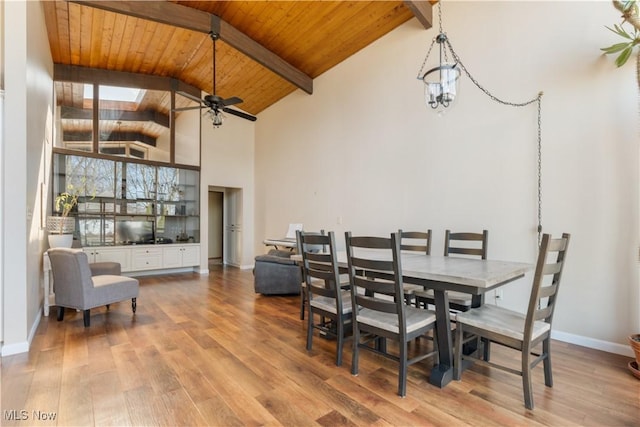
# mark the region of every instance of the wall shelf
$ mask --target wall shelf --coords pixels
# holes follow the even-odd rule
[[[129,245],[133,242],[143,244],[172,241],[200,243],[200,224],[199,175],[198,170],[135,163],[125,160],[119,161],[58,153],[54,153],[53,184],[54,200],[56,195],[71,188],[79,193],[78,204],[72,213],[76,220],[76,237],[84,247]]]

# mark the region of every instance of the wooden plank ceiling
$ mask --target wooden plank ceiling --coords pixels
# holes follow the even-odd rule
[[[245,100],[238,108],[255,115],[300,87],[286,78],[286,72],[275,72],[284,65],[300,72],[311,84],[313,79],[413,17],[418,16],[422,24],[428,27],[430,23],[431,3],[422,1],[190,1],[154,2],[91,2],[43,1],[50,47],[54,63],[106,70],[121,71],[175,78],[212,94],[212,40],[205,32],[188,28],[200,25],[207,31],[210,27],[210,13],[220,18],[222,38],[217,42],[216,84],[217,94],[225,98],[236,96]],[[241,52],[247,41],[253,43],[256,54]],[[168,105],[157,106],[156,111],[168,112]],[[284,62],[274,68],[274,58]],[[169,97],[158,97],[165,103]],[[159,18],[151,16],[155,9]],[[128,12],[129,7],[139,12]],[[181,15],[187,24],[179,21]],[[190,19],[191,15],[202,19]]]

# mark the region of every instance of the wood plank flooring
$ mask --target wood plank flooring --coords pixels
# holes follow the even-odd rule
[[[63,322],[56,322],[55,314],[42,320],[29,353],[2,358],[1,425],[118,425],[220,425],[349,426],[470,425],[595,426],[640,425],[640,382],[627,371],[628,358],[554,341],[553,346],[554,388],[545,388],[541,365],[534,372],[534,411],[524,408],[520,378],[494,369],[474,367],[464,372],[462,380],[439,390],[426,381],[432,362],[428,360],[410,367],[407,398],[397,397],[397,364],[368,352],[361,352],[359,376],[351,376],[351,345],[346,345],[343,367],[334,366],[335,343],[315,336],[313,352],[305,350],[306,324],[299,319],[299,296],[263,296],[254,294],[252,272],[214,265],[210,275],[184,274],[142,278],[137,314],[132,316],[129,301],[92,311],[91,328],[83,328],[82,313],[67,311]],[[502,360],[513,359],[515,367],[517,354],[493,345],[492,358]],[[413,346],[431,345],[426,339]]]

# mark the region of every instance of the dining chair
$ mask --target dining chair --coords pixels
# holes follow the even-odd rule
[[[435,312],[405,304],[401,262],[401,239],[399,233],[394,233],[388,238],[379,237],[353,236],[347,231],[345,235],[353,312],[353,348],[351,374],[358,375],[359,349],[365,349],[387,357],[399,363],[398,395],[404,397],[406,393],[408,366],[432,356],[438,355],[436,351],[420,351],[420,346],[415,346],[416,354],[409,358],[407,343],[435,328],[436,318]],[[386,338],[398,342],[398,350],[395,354],[387,351]]]
[[[493,367],[522,376],[525,407],[533,410],[534,404],[531,377],[531,371],[539,362],[543,360],[545,383],[546,387],[552,387],[551,346],[551,329],[556,300],[569,243],[570,235],[566,233],[560,238],[553,240],[549,234],[544,234],[541,241],[527,312],[524,314],[494,305],[485,305],[457,314],[454,374],[454,379],[460,380],[462,371],[462,361],[471,360],[481,365]],[[521,352],[521,370],[465,354],[462,347],[464,343],[478,337],[514,349]],[[541,344],[541,351],[536,354],[536,347]]]
[[[444,256],[452,255],[468,257],[478,257],[481,259],[487,259],[488,243],[488,230],[483,230],[483,233],[471,232],[453,232],[445,230]],[[448,295],[450,307],[452,311],[466,311],[470,309],[473,304],[472,296],[463,292],[449,291]],[[416,305],[420,306],[424,306],[435,303],[433,290],[415,291]]]
[[[306,305],[307,296],[306,287],[306,282],[304,274],[304,270],[302,267],[302,276],[300,296],[300,319],[303,320],[305,319]],[[297,237],[297,231],[296,234],[296,250],[298,254],[302,254],[301,242]],[[323,251],[327,248],[321,245],[315,245],[311,248],[316,251]],[[320,232],[307,232],[307,234],[316,234],[325,235],[325,230],[320,230]]]
[[[400,233],[401,243],[401,251],[410,251],[423,253],[427,255],[431,255],[432,230],[428,229],[426,232],[418,231],[404,231],[400,229],[397,233]]]
[[[336,365],[341,366],[344,341],[350,330],[352,318],[352,304],[349,290],[344,290],[340,281],[340,273],[337,258],[335,239],[334,233],[322,234],[297,231],[297,239],[301,256],[306,288],[307,322],[307,350],[312,351],[313,336],[314,328],[327,336],[335,337],[337,346],[336,351]],[[326,248],[322,251],[317,251],[318,246]],[[320,318],[316,323],[316,316]]]
[[[418,231],[404,231],[400,228],[398,231],[401,241],[400,245],[401,251],[418,252],[424,254],[430,255],[431,253],[432,230],[428,229],[426,232]],[[411,304],[415,299],[415,291],[424,291],[424,287],[419,285],[411,284],[404,284],[405,300],[406,304]]]

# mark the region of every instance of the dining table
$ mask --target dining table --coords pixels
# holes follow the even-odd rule
[[[479,307],[483,302],[483,295],[488,291],[495,289],[520,278],[533,268],[533,264],[529,263],[494,260],[483,260],[460,257],[428,255],[404,250],[401,254],[401,269],[404,283],[417,284],[434,291],[436,319],[436,332],[439,357],[439,361],[431,370],[429,380],[430,384],[443,388],[453,379],[453,344],[451,330],[450,310],[447,291],[457,291],[472,295],[472,307]],[[382,259],[389,258],[390,252],[359,248],[353,255]],[[337,251],[338,265],[345,273],[348,266],[346,251]],[[300,261],[302,256],[294,255]]]

